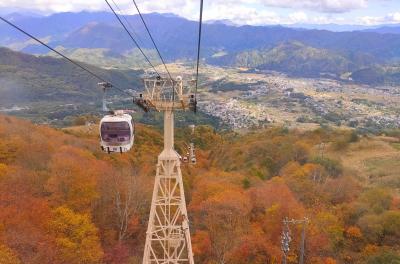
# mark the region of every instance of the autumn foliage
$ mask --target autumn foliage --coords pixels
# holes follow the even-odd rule
[[[232,133],[218,134],[211,127],[197,128],[194,138],[197,148],[198,162],[196,166],[183,166],[185,190],[187,199],[195,262],[207,264],[250,264],[282,263],[281,240],[284,219],[309,219],[306,229],[305,263],[318,264],[347,263],[351,264],[374,263],[399,258],[400,230],[400,216],[399,195],[391,188],[366,184],[344,169],[340,161],[320,154],[318,147],[321,141],[334,142],[342,138],[340,131],[322,130],[303,132],[274,128],[257,131],[242,135]],[[6,116],[0,116],[0,264],[35,263],[51,264],[141,263],[157,157],[162,147],[161,133],[153,128],[139,125],[134,149],[126,155],[106,155],[99,150],[97,135],[76,130],[58,130]],[[299,263],[302,225],[293,223],[290,227],[291,240],[287,263]],[[183,150],[188,137],[188,132],[181,128],[177,133],[176,149]],[[334,143],[331,151],[340,151]]]

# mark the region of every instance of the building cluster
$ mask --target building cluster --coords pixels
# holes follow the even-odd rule
[[[364,118],[360,120],[360,123],[364,125],[366,127],[373,127],[383,129],[392,129],[399,128],[400,126],[400,116],[398,115],[386,115],[382,116],[369,116]]]
[[[223,91],[219,92],[217,97],[211,97],[199,108],[205,112],[218,118],[235,129],[258,126],[273,121],[267,116],[271,113],[274,117],[274,122],[281,123],[292,118],[303,123],[329,123],[339,125],[347,125],[352,127],[365,128],[369,127],[382,128],[400,127],[398,102],[400,93],[400,87],[374,87],[366,85],[358,85],[327,79],[291,79],[286,76],[269,73],[262,78],[255,77],[245,78],[239,74],[230,76],[236,83],[247,85],[248,89],[240,89],[239,96],[228,92],[225,97]]]
[[[258,127],[266,123],[272,122],[268,115],[266,110],[262,106],[258,105],[252,105],[246,104],[241,102],[236,99],[229,99],[226,101],[216,101],[206,102],[199,104],[200,110],[204,112],[212,115],[220,119],[220,120],[234,129],[243,129],[255,127]]]
[[[250,89],[246,91],[241,94],[242,98],[245,99],[251,99],[258,98],[263,96],[267,96],[270,92],[271,91],[269,87],[266,86],[268,85],[258,85],[254,86],[248,88]]]
[[[15,105],[13,106],[8,108],[4,107],[2,107],[0,108],[0,112],[8,113],[21,111],[23,110],[27,110],[30,108],[26,107],[22,107]]]

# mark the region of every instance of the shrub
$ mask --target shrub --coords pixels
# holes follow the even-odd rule
[[[400,255],[394,252],[390,251],[384,251],[386,252],[381,252],[368,258],[367,264],[400,264]]]
[[[327,158],[326,158],[319,157],[315,158],[310,162],[322,165],[325,169],[327,171],[328,175],[334,178],[336,178],[342,174],[343,170],[343,168],[340,162],[339,161]]]

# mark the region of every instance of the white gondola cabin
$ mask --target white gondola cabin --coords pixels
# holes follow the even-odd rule
[[[122,153],[128,152],[132,148],[134,141],[134,123],[131,115],[126,114],[122,111],[117,111],[113,114],[104,116],[100,123],[100,132],[101,148],[104,152],[111,153],[117,152]]]

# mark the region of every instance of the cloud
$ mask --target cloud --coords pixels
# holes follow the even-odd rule
[[[366,7],[369,0],[213,0],[204,2],[206,6],[219,6],[223,5],[227,8],[240,6],[241,7],[255,5],[259,5],[267,7],[276,7],[298,9],[304,9],[328,13],[337,13],[348,12],[352,10]],[[103,0],[51,0],[33,0],[29,1],[23,0],[0,0],[0,7],[17,7],[34,9],[49,13],[56,12],[60,12],[86,10],[105,10],[107,6]],[[198,10],[199,0],[165,0],[161,1],[147,0],[139,0],[138,3],[145,11],[172,12],[181,13],[185,16],[194,17],[194,11]],[[132,7],[132,0],[114,0],[124,9],[130,9],[127,7]]]
[[[106,6],[105,1],[87,0],[83,1],[75,0],[70,0],[66,1],[60,0],[33,0],[29,1],[21,0],[0,0],[0,8],[21,7],[19,8],[29,9],[45,13],[64,12],[73,11],[90,10],[95,11],[104,10]]]
[[[365,25],[370,25],[389,24],[395,24],[400,23],[400,12],[396,12],[394,13],[389,13],[388,15],[384,16],[366,16],[358,18],[358,22]]]
[[[356,9],[365,8],[367,5],[367,0],[300,0],[302,1],[294,0],[260,0],[263,4],[267,6],[271,6],[287,8],[297,8],[306,9],[314,11],[317,11],[325,13],[342,13],[351,11]]]
[[[259,9],[252,7],[244,5],[232,5],[222,4],[217,2],[213,2],[209,7],[207,11],[204,15],[204,20],[213,20],[217,19],[222,20],[230,20],[237,24],[259,25],[272,24],[281,24],[282,19],[279,15],[266,9]]]
[[[349,12],[353,10],[367,7],[369,0],[213,0],[213,2],[229,4],[254,5],[262,5],[266,7],[291,8],[289,9],[301,9],[315,11],[325,13],[342,13]],[[387,1],[385,0],[379,0],[382,1]]]
[[[357,18],[351,17],[351,21],[343,21],[343,18],[338,17],[338,13],[345,13],[353,10],[367,7],[368,3],[372,1],[384,2],[388,3],[391,0],[210,0],[205,2],[205,11],[204,16],[205,20],[230,20],[236,24],[264,25],[271,24],[284,24],[307,23],[323,24],[330,23],[357,23],[371,25],[382,23],[400,22],[400,13],[394,13],[379,17],[374,17],[368,16]],[[24,0],[0,0],[0,10],[10,8],[10,7],[38,11],[47,14],[58,12],[75,12],[84,10],[89,11],[109,11],[108,7],[104,0],[32,0],[28,1]],[[155,12],[166,13],[173,13],[186,18],[194,20],[198,20],[199,6],[199,0],[162,0],[158,1],[150,0],[136,0],[143,13]],[[136,10],[131,0],[114,0],[125,14],[136,14]],[[280,10],[276,8],[284,8],[288,10]],[[107,0],[112,4],[112,0]]]
[[[291,23],[294,23],[307,22],[309,19],[307,14],[303,12],[294,12],[296,13],[289,14],[289,19]]]

